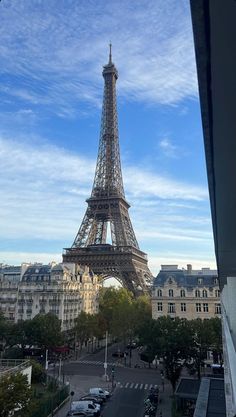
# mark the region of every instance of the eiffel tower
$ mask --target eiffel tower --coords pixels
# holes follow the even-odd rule
[[[90,266],[94,273],[99,274],[103,277],[116,277],[125,287],[136,295],[141,292],[147,292],[152,281],[152,275],[147,265],[147,255],[139,249],[128,211],[130,207],[125,198],[120,159],[117,112],[116,99],[116,82],[118,78],[118,72],[112,60],[111,45],[110,43],[109,63],[103,67],[104,87],[104,92],[100,138],[97,162],[91,197],[86,200],[88,206],[80,227],[71,248],[64,249],[63,262],[70,262]],[[110,228],[110,240],[112,244],[107,244],[107,235]]]

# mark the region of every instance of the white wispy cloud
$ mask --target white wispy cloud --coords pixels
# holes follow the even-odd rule
[[[194,200],[198,201],[206,199],[208,196],[208,190],[204,187],[195,185],[182,182],[166,177],[157,174],[152,172],[146,171],[141,167],[124,167],[125,174],[124,176],[128,194],[136,196],[141,196],[146,197],[149,195],[153,197],[158,197],[161,199],[171,199]]]
[[[169,138],[165,137],[166,138],[162,138],[159,142],[159,146],[163,154],[168,157],[173,158],[177,158],[178,154],[178,148],[174,145],[173,144]]]
[[[23,252],[19,251],[15,252],[7,251],[0,251],[0,255],[1,263],[12,265],[15,265],[23,263],[40,263],[47,264],[52,262],[53,261],[58,262],[62,262],[62,256],[60,253],[36,252],[26,252],[28,251]]]
[[[185,0],[165,0],[139,0],[134,3],[125,1],[115,0],[111,2],[79,1],[59,2],[55,0],[39,3],[35,0],[28,2],[6,0],[1,4],[0,49],[1,67],[0,71],[5,78],[4,86],[5,94],[19,99],[36,107],[44,105],[48,111],[54,111],[65,117],[73,116],[80,100],[99,106],[102,91],[101,69],[103,64],[107,62],[107,45],[110,39],[114,42],[114,58],[120,73],[120,79],[118,84],[119,94],[129,100],[139,100],[149,103],[175,104],[187,97],[197,97],[197,87],[189,7]],[[14,77],[14,87],[9,77]]]
[[[194,270],[200,270],[205,267],[208,267],[216,271],[216,263],[212,257],[206,256],[202,253],[199,255],[193,256],[191,255],[187,257],[184,253],[178,252],[179,253],[174,252],[167,254],[162,254],[155,255],[153,254],[149,254],[149,265],[152,272],[155,276],[160,270],[162,265],[177,265],[180,269],[182,268],[187,269],[187,264],[191,264]]]
[[[94,175],[95,161],[83,156],[71,153],[61,148],[43,142],[38,138],[38,142],[34,141],[33,146],[29,140],[22,139],[18,141],[0,136],[0,192],[1,196],[0,215],[0,234],[2,238],[30,239],[59,240],[72,241],[82,219],[86,206],[85,200],[90,194]],[[204,205],[207,198],[207,190],[195,185],[178,182],[132,166],[124,166],[126,190],[134,205],[132,212],[138,237],[143,240],[150,239],[186,240],[197,241],[210,239],[210,218],[202,214],[195,217],[192,213],[192,205],[188,208],[189,203],[194,202],[194,206]],[[142,207],[138,206],[142,195]],[[172,207],[171,202],[178,204]],[[188,218],[186,223],[186,209]]]

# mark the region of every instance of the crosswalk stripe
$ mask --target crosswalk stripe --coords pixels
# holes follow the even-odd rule
[[[98,365],[104,365],[104,362],[102,361],[95,361],[83,360],[79,360],[75,363],[85,364]],[[124,365],[120,363],[112,362],[108,362],[107,364],[108,366],[117,367],[124,367]]]
[[[134,382],[130,382],[122,383],[117,381],[117,386],[120,388],[124,388],[146,390],[157,389],[158,387],[158,385],[151,384],[147,384]]]

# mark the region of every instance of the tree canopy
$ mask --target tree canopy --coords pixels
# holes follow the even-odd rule
[[[22,374],[20,372],[16,373],[8,373],[0,378],[0,408],[2,417],[9,417],[15,409],[21,409],[23,410],[28,408],[30,402],[31,394],[31,390],[28,381],[27,376]]]

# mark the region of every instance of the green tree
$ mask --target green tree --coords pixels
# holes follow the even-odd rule
[[[173,320],[169,317],[161,317],[156,320],[149,319],[139,327],[139,339],[146,347],[145,353],[151,362],[155,356],[163,359],[164,368],[166,377],[170,382],[174,391],[182,369],[185,363],[190,357],[191,352],[190,348],[193,342],[193,334],[187,321],[182,319],[176,318]]]
[[[42,381],[42,378],[44,374],[44,370],[42,365],[36,361],[34,360],[30,360],[30,362],[32,366],[32,383],[37,383]]]
[[[7,322],[2,312],[0,310],[0,350],[4,350],[5,346],[7,342],[7,337],[9,329],[9,325],[11,324],[7,323]]]
[[[220,361],[221,365],[222,363],[223,350],[222,339],[222,323],[220,318],[217,317],[209,319],[212,330],[212,340],[211,349],[213,353],[214,360],[216,363]]]
[[[29,344],[28,333],[29,333],[28,329],[30,321],[26,320],[27,321],[20,321],[16,323],[12,323],[8,328],[7,339],[6,337],[7,346],[12,347],[19,344],[22,349],[28,344]]]
[[[135,317],[135,326],[134,330],[136,335],[138,332],[139,327],[151,320],[152,316],[152,311],[151,306],[150,297],[146,295],[143,295],[133,300],[134,311]]]
[[[193,334],[193,342],[191,351],[191,355],[193,362],[191,369],[197,373],[199,380],[201,376],[201,366],[204,360],[207,356],[207,351],[210,350],[213,343],[214,338],[213,327],[211,321],[207,319],[203,320],[199,318],[200,319],[190,320],[189,325]]]
[[[100,312],[102,316],[105,323],[105,328],[110,334],[114,334],[114,326],[117,322],[116,315],[119,310],[123,306],[132,302],[133,297],[132,293],[123,288],[116,289],[111,287],[109,288],[104,288],[100,291],[99,304]]]
[[[84,343],[87,343],[90,337],[94,336],[93,332],[95,332],[94,328],[95,324],[95,318],[91,315],[83,311],[79,314],[79,315],[75,320],[74,332],[75,334],[75,343],[79,342],[80,349],[80,353]]]
[[[27,414],[27,410],[30,405],[31,391],[30,387],[28,383],[27,376],[22,374],[20,372],[16,373],[8,373],[0,378],[0,403],[1,417],[8,417],[13,413],[15,409],[21,409],[24,416]]]
[[[61,323],[57,316],[51,313],[41,314],[36,315],[33,319],[28,322],[27,330],[27,334],[28,340],[30,345],[36,345],[42,348],[49,349],[54,347],[59,346],[64,342],[63,335],[61,331]]]

